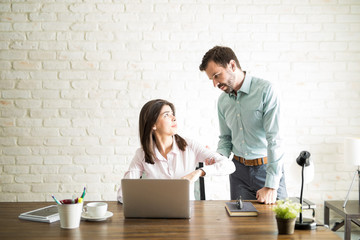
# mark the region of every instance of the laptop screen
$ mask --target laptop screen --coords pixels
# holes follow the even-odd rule
[[[186,179],[122,179],[121,184],[122,184],[123,204],[124,216],[128,218],[190,218],[190,202],[189,195],[190,181]]]

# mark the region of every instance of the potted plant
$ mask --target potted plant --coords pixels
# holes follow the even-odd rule
[[[288,199],[284,200],[278,200],[276,205],[274,205],[273,210],[275,212],[279,234],[293,234],[294,232],[296,219],[301,210],[301,206],[300,203],[295,203]]]

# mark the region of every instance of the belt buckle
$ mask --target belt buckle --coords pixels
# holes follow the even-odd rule
[[[238,157],[239,160],[238,161],[246,166],[259,166],[267,164],[266,157],[253,159],[248,160],[244,158],[240,157]]]
[[[250,160],[245,160],[245,164],[243,165],[248,166],[259,166],[263,164],[259,164],[258,160],[260,159],[252,159]]]
[[[253,159],[249,161],[251,162],[250,166],[257,166],[257,164],[256,159]]]
[[[250,160],[244,159],[244,165],[247,166],[254,166],[253,161],[254,160]]]
[[[265,164],[265,162],[264,158],[250,159],[248,160],[242,157],[241,157],[235,155],[234,159],[238,161],[246,166],[260,166]],[[261,162],[258,161],[261,160]]]

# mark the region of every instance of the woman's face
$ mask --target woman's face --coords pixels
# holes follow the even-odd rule
[[[176,134],[177,132],[177,125],[176,118],[170,106],[168,105],[164,105],[161,109],[159,116],[153,128],[155,133],[159,134],[160,135],[165,135],[172,136]]]

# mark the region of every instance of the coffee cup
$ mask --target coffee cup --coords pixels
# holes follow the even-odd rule
[[[68,204],[65,204],[57,205],[60,218],[60,227],[66,229],[71,229],[78,228],[80,224],[81,215],[83,207],[83,203],[72,203]]]
[[[84,207],[85,211],[86,214],[90,217],[97,218],[104,217],[107,212],[108,204],[103,202],[92,202],[90,203],[89,203]]]

